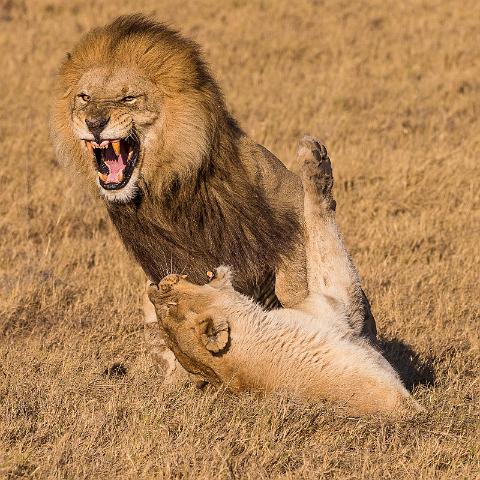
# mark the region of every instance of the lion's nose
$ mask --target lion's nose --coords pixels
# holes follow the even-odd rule
[[[85,119],[85,122],[88,128],[94,136],[98,142],[100,139],[100,135],[103,130],[108,123],[111,117],[103,116],[102,117],[98,117],[90,119],[88,118]]]

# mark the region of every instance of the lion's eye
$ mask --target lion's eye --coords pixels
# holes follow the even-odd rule
[[[90,100],[90,96],[84,93],[82,93],[78,95],[78,99],[79,98],[84,102],[86,103],[87,102]]]
[[[121,101],[124,103],[129,104],[133,104],[136,100],[137,98],[134,96],[124,96]]]

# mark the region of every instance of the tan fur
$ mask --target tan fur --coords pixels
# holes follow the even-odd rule
[[[93,30],[83,37],[61,67],[51,119],[51,131],[58,157],[65,166],[72,183],[82,179],[101,194],[113,222],[125,246],[143,268],[148,278],[156,282],[171,271],[186,272],[192,281],[199,283],[207,281],[205,272],[225,263],[234,268],[233,284],[236,289],[269,307],[298,305],[307,295],[305,248],[303,240],[303,193],[300,179],[292,173],[270,152],[250,139],[230,116],[219,88],[201,57],[198,46],[171,29],[140,16],[125,16],[104,27]],[[123,138],[132,133],[140,142],[140,155],[130,181],[121,190],[105,190],[100,186],[92,157],[82,140],[94,138],[86,126],[86,119],[99,117],[110,118],[99,139]],[[375,324],[357,276],[352,290],[345,291],[350,325],[356,334],[375,338]],[[122,97],[136,95],[133,105],[123,102]],[[163,350],[161,339],[156,339],[159,349]],[[152,319],[147,305],[145,317]],[[165,361],[174,362],[172,355]],[[85,92],[90,100],[82,99]]]
[[[419,409],[391,366],[369,342],[355,335],[348,318],[348,290],[356,277],[338,233],[334,217],[334,202],[331,196],[332,178],[330,163],[325,149],[309,136],[302,140],[299,157],[304,163],[305,208],[308,282],[310,292],[306,300],[296,308],[267,312],[232,288],[230,268],[220,267],[214,280],[205,286],[195,285],[178,275],[167,276],[160,284],[149,288],[150,298],[155,305],[167,343],[185,368],[215,384],[223,384],[235,391],[245,390],[285,391],[303,400],[312,401],[324,398],[342,402],[352,414],[380,413],[392,417],[399,417]],[[327,259],[320,260],[328,263],[330,274],[319,274],[319,255],[326,250]],[[332,279],[339,283],[332,287]]]

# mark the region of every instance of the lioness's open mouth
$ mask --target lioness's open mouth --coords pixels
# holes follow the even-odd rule
[[[85,140],[85,144],[94,157],[95,162],[101,187],[107,190],[114,190],[123,188],[129,181],[137,161],[140,148],[139,143],[131,137],[112,140],[105,140],[98,144],[97,142]]]

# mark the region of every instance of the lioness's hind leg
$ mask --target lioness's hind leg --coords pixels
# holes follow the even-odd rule
[[[314,137],[308,136],[304,136],[300,142],[297,154],[297,159],[303,163],[303,185],[305,193],[317,204],[318,214],[329,216],[331,212],[335,212],[336,204],[332,194],[333,180],[333,173],[330,159],[327,151],[324,145],[320,144]]]
[[[304,206],[308,287],[310,294],[321,294],[343,304],[349,325],[355,333],[365,336],[373,340],[376,335],[375,322],[370,310],[368,302],[362,289],[357,271],[346,249],[335,221],[335,212],[336,204],[332,194],[333,178],[331,163],[326,148],[311,136],[305,136],[300,142],[297,156],[298,160],[303,162],[303,168]]]

